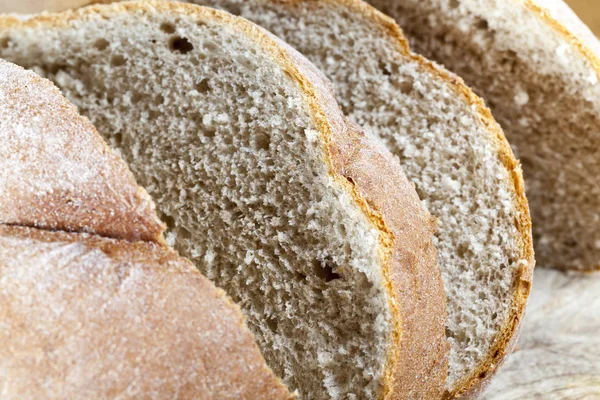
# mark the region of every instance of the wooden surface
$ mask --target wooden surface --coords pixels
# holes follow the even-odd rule
[[[538,268],[535,274],[532,293],[522,333],[515,352],[507,361],[482,398],[486,400],[600,400],[600,273],[589,275],[576,275]],[[87,3],[87,0],[0,0],[0,12],[33,12],[45,9],[58,10]],[[569,4],[592,29],[600,36],[600,0],[567,0]]]

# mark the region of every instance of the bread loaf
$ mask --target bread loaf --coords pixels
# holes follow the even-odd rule
[[[293,389],[298,389],[303,398],[432,398],[442,393],[446,374],[445,305],[441,276],[432,242],[434,223],[398,164],[387,151],[346,121],[333,97],[329,82],[299,54],[252,23],[215,10],[177,3],[145,2],[97,6],[59,15],[38,16],[25,21],[11,17],[1,18],[2,38],[6,43],[0,55],[52,79],[90,119],[111,145],[120,150],[139,182],[149,190],[169,228],[166,240],[233,297],[241,307],[269,365]]]
[[[490,0],[371,0],[372,4],[396,18],[412,42],[416,50],[441,63],[460,75],[485,99],[505,131],[513,149],[524,165],[528,197],[531,203],[537,261],[541,265],[569,269],[590,270],[600,267],[600,167],[598,160],[600,121],[600,43],[562,0],[494,1]]]

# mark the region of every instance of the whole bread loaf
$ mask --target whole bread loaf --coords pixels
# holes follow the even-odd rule
[[[50,78],[90,118],[99,131],[125,158],[140,183],[150,192],[170,229],[165,238],[240,305],[270,367],[305,398],[416,398],[437,397],[444,389],[448,348],[444,333],[446,307],[441,277],[432,240],[434,223],[393,156],[346,120],[335,101],[329,82],[302,56],[252,23],[215,10],[184,4],[151,1],[92,7],[58,15],[44,15],[24,20],[5,16],[0,22],[6,43],[0,55]]]

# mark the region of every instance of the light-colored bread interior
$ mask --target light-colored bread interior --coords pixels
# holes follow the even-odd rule
[[[0,226],[0,344],[0,378],[3,399],[70,399],[147,398],[250,399],[292,399],[291,395],[266,365],[238,307],[232,304],[223,291],[218,289],[197,271],[190,262],[158,244],[112,240],[90,235],[43,231],[31,228]]]
[[[140,184],[147,188],[169,228],[165,239],[240,304],[267,362],[282,379],[305,398],[377,398],[381,394],[394,321],[388,291],[382,233],[358,205],[348,188],[330,175],[323,114],[307,100],[307,90],[294,69],[282,61],[283,52],[257,28],[227,15],[192,6],[149,3],[116,5],[63,16],[42,17],[28,22],[3,22],[1,56],[32,69],[56,82],[129,164]]]
[[[449,373],[449,388],[453,389],[475,373],[477,379],[484,379],[493,369],[476,370],[504,351],[506,338],[515,334],[513,319],[522,312],[523,304],[515,307],[521,276],[527,276],[532,264],[529,217],[522,189],[521,173],[500,130],[478,99],[455,77],[420,58],[410,55],[405,41],[397,27],[364,3],[352,1],[303,1],[290,3],[266,0],[194,0],[199,3],[220,7],[245,17],[265,27],[302,52],[334,82],[338,101],[347,115],[371,133],[381,138],[399,159],[407,174],[415,183],[421,197],[439,221],[436,245],[446,287],[449,317],[447,325],[447,335],[452,345]]]
[[[373,4],[396,18],[411,40],[416,50],[441,63],[462,76],[487,102],[503,128],[517,156],[523,163],[533,220],[536,255],[539,265],[566,268],[588,269],[600,266],[600,166],[597,153],[600,137],[600,83],[598,79],[600,46],[594,36],[562,1],[546,1],[394,0],[371,0]],[[571,33],[557,23],[556,19],[569,28]]]

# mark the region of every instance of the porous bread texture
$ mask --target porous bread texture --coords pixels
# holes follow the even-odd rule
[[[407,174],[415,183],[421,197],[438,220],[438,231],[435,242],[444,278],[448,305],[447,335],[451,343],[448,386],[451,392],[461,391],[490,376],[508,350],[507,342],[516,334],[516,323],[522,316],[525,299],[521,290],[528,287],[533,261],[530,220],[522,186],[521,172],[499,128],[481,102],[458,79],[441,68],[411,54],[404,38],[395,24],[367,5],[356,1],[303,1],[285,2],[266,0],[193,0],[198,3],[220,7],[249,19],[268,29],[302,52],[334,82],[338,101],[347,115],[371,133],[381,138],[399,159]]]
[[[594,269],[600,267],[600,169],[597,150],[600,142],[600,84],[598,80],[600,44],[589,30],[562,1],[432,0],[372,0],[373,4],[397,19],[417,51],[442,63],[458,74],[485,99],[503,128],[516,154],[523,163],[533,220],[536,257],[540,265],[581,270]]]
[[[142,185],[148,189],[169,227],[166,241],[190,259],[240,305],[269,365],[293,389],[298,389],[304,398],[377,398],[383,395],[393,348],[397,317],[394,313],[387,274],[387,232],[368,218],[346,180],[343,184],[329,170],[324,123],[338,124],[328,129],[341,129],[343,119],[338,111],[338,121],[323,121],[323,112],[305,98],[309,81],[280,60],[285,54],[256,27],[222,13],[187,5],[147,2],[100,7],[58,16],[44,16],[24,22],[8,18],[4,23],[2,56],[39,72],[53,80],[95,125],[112,146],[118,148]]]
[[[96,233],[106,236],[130,240],[162,241],[164,226],[156,215],[154,203],[145,190],[139,187],[123,160],[107,146],[89,121],[79,115],[75,107],[68,102],[51,82],[16,65],[0,60],[0,172],[0,223],[33,226],[41,228]]]
[[[293,399],[291,395],[266,365],[238,307],[233,305],[222,290],[217,289],[186,260],[160,245],[107,239],[91,235],[48,232],[30,228],[0,226],[0,344],[0,385],[3,399],[132,399],[136,398],[155,399],[173,398],[188,399]]]

